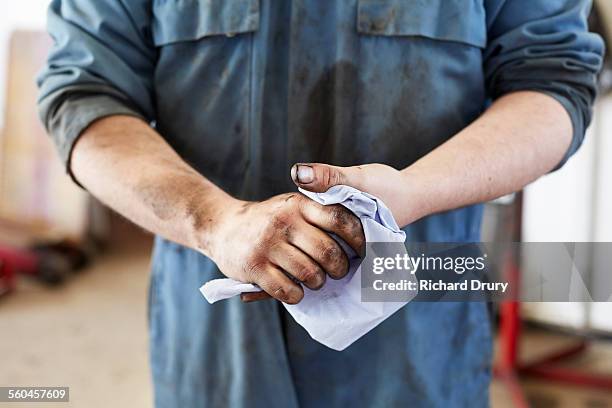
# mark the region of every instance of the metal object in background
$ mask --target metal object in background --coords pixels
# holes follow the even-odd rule
[[[14,290],[16,286],[16,279],[18,274],[27,275],[47,285],[55,286],[64,282],[75,272],[87,265],[88,258],[86,254],[77,247],[65,242],[54,244],[45,244],[26,249],[21,249],[0,244],[0,296],[7,294]]]
[[[582,333],[571,333],[578,340],[571,346],[559,349],[534,360],[526,362],[519,361],[519,353],[522,336],[522,318],[520,302],[505,302],[500,305],[499,312],[499,357],[494,366],[495,376],[501,380],[511,395],[515,406],[521,408],[529,406],[519,382],[520,376],[531,376],[547,380],[580,386],[600,388],[606,390],[612,389],[612,375],[588,372],[574,368],[564,367],[558,364],[587,350],[590,344],[589,338]],[[501,205],[506,208],[500,211],[502,221],[499,229],[507,231],[506,238],[516,242],[521,242],[522,208],[523,194],[518,192],[513,203]],[[518,283],[521,276],[520,253],[505,259],[505,265],[506,279]],[[501,238],[498,230],[496,238]]]
[[[13,268],[11,264],[5,260],[0,258],[0,296],[7,294],[13,290],[15,286],[15,273]]]

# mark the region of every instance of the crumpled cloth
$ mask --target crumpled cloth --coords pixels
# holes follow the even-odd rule
[[[298,323],[303,326],[313,339],[335,350],[342,351],[409,302],[361,302],[361,259],[342,240],[332,235],[348,254],[350,265],[348,274],[340,280],[327,279],[323,287],[315,292],[303,286],[304,298],[296,305],[282,304]],[[333,187],[324,193],[315,193],[299,189],[307,197],[324,205],[341,204],[355,214],[361,221],[367,242],[404,242],[406,237],[404,232],[399,228],[390,211],[382,201],[374,196],[351,187],[342,185]],[[238,295],[244,292],[255,292],[261,290],[258,286],[226,278],[210,280],[199,289],[208,302],[212,303]],[[409,298],[416,296],[416,290]]]

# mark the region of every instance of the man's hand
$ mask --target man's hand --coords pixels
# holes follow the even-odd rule
[[[377,163],[346,167],[335,166],[319,163],[304,163],[294,165],[291,170],[291,177],[297,186],[309,191],[318,192],[324,192],[335,185],[346,185],[371,194],[381,199],[391,211],[399,225],[403,221],[402,217],[410,207],[411,201],[406,200],[404,194],[398,193],[405,185],[402,173],[390,166]]]
[[[297,281],[314,290],[322,288],[328,274],[331,279],[341,279],[348,271],[348,258],[339,245],[329,236],[328,232],[338,235],[357,253],[362,253],[365,240],[361,224],[358,218],[341,205],[323,206],[298,193],[288,193],[260,202],[230,201],[207,243],[209,255],[225,275],[239,281],[255,283],[271,296],[286,303],[296,304],[303,298],[303,289]],[[254,300],[261,295],[252,295]]]
[[[341,278],[347,273],[348,263],[345,253],[327,232],[333,232],[350,245],[357,253],[361,253],[365,241],[360,220],[342,206],[323,206],[298,193],[280,195],[262,202],[247,202],[236,200],[199,174],[180,158],[154,130],[140,119],[122,116],[112,116],[95,121],[82,135],[73,150],[71,168],[76,178],[94,195],[131,220],[155,233],[204,253],[215,261],[224,274],[238,280],[257,284],[273,297],[288,303],[298,303],[304,294],[297,280],[312,289],[321,288],[328,274],[331,278]],[[262,293],[247,295],[248,300],[261,299]]]

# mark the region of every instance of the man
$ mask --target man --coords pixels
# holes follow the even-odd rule
[[[361,406],[487,406],[492,339],[484,303],[411,303],[343,352],[335,352],[310,339],[275,300],[243,303],[237,298],[208,306],[196,289],[204,282],[224,275],[258,284],[272,297],[288,303],[300,302],[303,289],[290,276],[315,289],[346,273],[346,257],[326,232],[336,232],[358,250],[363,247],[363,235],[355,217],[338,207],[320,207],[296,192],[294,184],[320,192],[335,184],[349,184],[385,200],[411,241],[478,241],[482,207],[476,204],[516,190],[559,166],[579,147],[589,121],[603,45],[585,26],[590,4],[584,0],[284,0],[54,0],[49,9],[49,31],[56,42],[40,80],[40,114],[75,180],[118,212],[158,235],[153,256],[150,301],[151,360],[157,407],[272,406],[276,407]]]

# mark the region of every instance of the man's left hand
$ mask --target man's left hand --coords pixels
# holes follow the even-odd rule
[[[335,185],[347,185],[380,198],[392,212],[399,224],[402,219],[399,214],[404,214],[406,205],[405,194],[406,181],[402,173],[392,167],[379,163],[345,167],[341,167],[318,163],[300,163],[294,165],[291,170],[291,178],[297,186],[312,192],[324,192]]]

